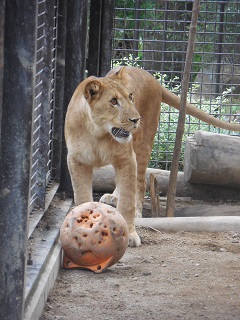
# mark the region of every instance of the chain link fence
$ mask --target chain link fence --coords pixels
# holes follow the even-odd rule
[[[180,94],[188,36],[191,19],[192,1],[145,1],[115,0],[112,65],[131,65],[143,68],[151,73],[167,88],[178,95]],[[239,97],[240,89],[240,5],[239,1],[202,1],[198,24],[195,51],[192,67],[189,90],[189,101],[210,114],[222,120],[230,122],[240,122],[240,101]],[[159,127],[154,142],[150,166],[165,169],[171,169],[171,162],[174,146],[178,115],[177,111],[167,105],[163,105]],[[236,135],[236,133],[212,127],[188,116],[186,120],[184,140],[195,131],[200,129],[209,131]],[[183,151],[180,163],[180,171],[183,167]]]

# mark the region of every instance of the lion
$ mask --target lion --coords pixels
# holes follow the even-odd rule
[[[80,83],[73,95],[68,107],[65,123],[65,136],[68,152],[67,161],[73,187],[75,206],[83,203],[92,201],[92,182],[93,168],[110,164],[115,168],[116,188],[113,194],[102,195],[101,202],[116,206],[117,210],[124,216],[129,228],[129,246],[138,246],[142,243],[136,231],[134,222],[135,216],[140,217],[146,188],[145,176],[160,115],[161,101],[177,109],[180,109],[180,98],[165,88],[149,73],[142,69],[124,66],[112,69],[105,77],[99,78],[91,76]],[[214,126],[229,130],[240,131],[240,125],[227,123],[205,113],[187,102],[186,113]]]

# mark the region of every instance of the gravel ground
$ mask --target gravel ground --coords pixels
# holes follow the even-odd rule
[[[61,269],[56,283],[49,297],[41,320],[65,319],[74,320],[86,319],[91,320],[151,320],[172,320],[176,319],[203,320],[207,319],[216,320],[240,320],[240,233],[229,232],[217,233],[162,232],[147,228],[140,227],[138,231],[142,240],[142,245],[137,248],[128,248],[122,259],[116,264],[101,274],[96,274],[90,271],[77,269],[73,270],[67,270]]]

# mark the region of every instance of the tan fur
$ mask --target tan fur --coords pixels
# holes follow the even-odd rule
[[[135,230],[134,221],[135,216],[141,216],[142,205],[145,191],[145,174],[151,152],[153,140],[157,129],[160,113],[160,103],[164,102],[179,110],[180,98],[173,94],[162,86],[147,72],[141,69],[130,67],[119,67],[112,70],[103,78],[89,77],[78,86],[70,102],[66,117],[65,134],[68,151],[68,164],[74,191],[75,204],[78,205],[85,202],[92,201],[92,177],[93,167],[97,167],[112,164],[116,172],[116,189],[112,195],[104,195],[100,201],[115,205],[125,218],[128,224],[130,236],[129,245],[134,246],[140,245],[140,239]],[[203,112],[192,105],[187,103],[187,113],[217,127],[236,131],[240,131],[240,125],[225,123]],[[113,127],[125,129],[123,135],[115,136],[111,132]]]

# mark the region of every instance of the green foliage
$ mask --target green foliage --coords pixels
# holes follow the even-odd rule
[[[160,120],[158,130],[155,136],[149,166],[154,168],[171,169],[172,154],[173,154],[175,140],[178,120],[178,111],[166,104],[162,103]],[[201,109],[208,114],[214,105],[214,109],[210,113],[219,119],[230,122],[230,120],[236,121],[239,115],[239,104],[237,100],[235,104],[229,102],[229,95],[234,88],[229,88],[225,91],[224,91],[221,97],[217,97],[211,101],[197,97],[194,102],[195,106]],[[180,161],[179,170],[183,170],[184,151],[184,147],[187,136],[193,135],[195,131],[200,130],[211,132],[226,134],[229,134],[229,131],[211,126],[191,116],[187,115],[185,125],[185,133],[183,137],[182,151],[180,157]],[[177,95],[181,92],[181,85],[177,76],[170,80],[167,75],[156,72],[153,76],[166,88]],[[138,58],[134,59],[131,54],[128,58],[124,57],[121,64],[118,60],[113,62],[113,67],[121,65],[139,67]],[[191,92],[197,89],[198,85],[192,85]],[[231,113],[231,115],[236,115],[236,119],[232,119],[227,115]],[[188,97],[188,101],[192,100],[189,92]]]
[[[171,169],[171,161],[174,148],[178,119],[178,112],[166,104],[162,103],[160,121],[158,131],[154,139],[153,147],[150,162],[150,167],[153,167],[165,169]],[[221,97],[217,97],[211,101],[198,98],[194,101],[194,105],[208,114],[211,109],[211,105],[214,105],[214,109],[211,114],[221,120],[230,122],[230,120],[237,121],[239,114],[239,103],[234,105],[231,104],[231,115],[236,115],[235,119],[232,119],[228,116],[230,107],[229,94],[232,89],[229,88],[223,93]],[[200,130],[217,133],[227,134],[231,133],[229,131],[211,126],[191,116],[187,115],[185,125],[185,133],[183,137],[182,152],[181,151],[179,171],[183,169],[184,147],[187,136],[193,135],[195,131]],[[176,78],[170,81],[166,81],[167,76],[157,73],[155,76],[161,83],[166,88],[176,94],[178,94],[181,90],[181,86],[179,85],[172,87],[171,83],[175,82]],[[190,94],[188,94],[188,101],[190,101]],[[196,86],[193,86],[192,89],[193,91]]]
[[[113,59],[112,61],[112,65],[113,67],[122,66],[127,66],[140,67],[140,64],[138,63],[139,57],[134,58],[132,54],[131,54],[127,57],[123,57],[120,62],[118,59]]]

